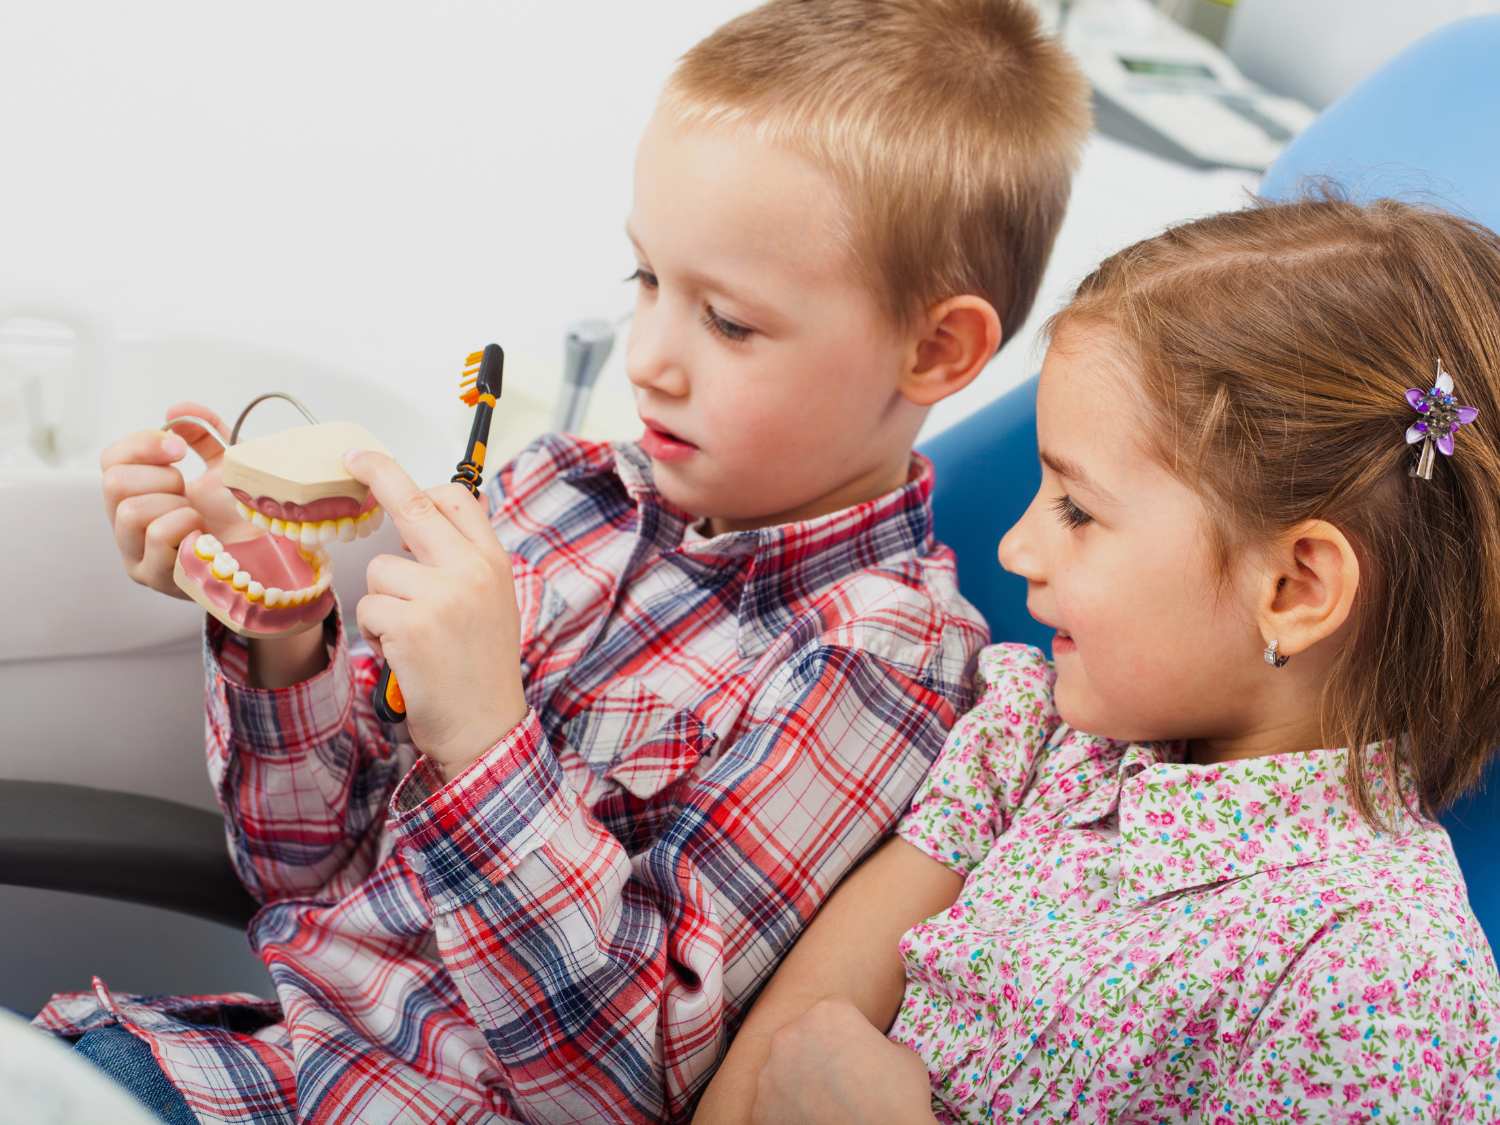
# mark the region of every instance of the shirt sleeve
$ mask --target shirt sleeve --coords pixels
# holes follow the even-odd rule
[[[730,744],[707,747],[689,725],[669,724],[676,737],[697,744],[662,750],[667,757],[711,754],[710,766],[686,775],[650,838],[628,851],[589,809],[564,774],[534,715],[448,786],[424,761],[396,793],[391,827],[431,895],[441,957],[507,1073],[509,1095],[529,1121],[685,1121],[754,994],[844,873],[894,825],[955,718],[955,705],[939,691],[867,652],[816,644],[783,667],[768,706]]]
[[[1036,759],[1060,724],[1052,696],[1055,672],[1040,650],[1017,644],[1000,644],[983,649],[979,658],[980,699],[953,728],[898,831],[898,835],[937,861],[965,876],[981,863],[997,839],[1009,827],[1011,815],[1018,806]]]
[[[330,651],[329,667],[315,677],[284,689],[268,690],[246,687],[226,628],[210,618],[205,637],[208,718],[206,736],[209,771],[226,823],[231,856],[248,891],[262,903],[300,896],[343,897],[355,888],[376,866],[389,795],[417,757],[410,744],[396,741],[374,713],[372,697],[380,663],[363,643],[353,652],[344,636],[338,607],[323,624]]]
[[[1285,1121],[1346,1124],[1391,1121],[1490,1121],[1500,1114],[1500,1090],[1496,1038],[1500,1033],[1500,1009],[1463,969],[1411,950],[1393,956],[1394,940],[1341,956],[1316,954],[1305,958],[1278,988],[1271,1005],[1240,1030],[1187,1023],[1191,1034],[1229,1035],[1225,1058],[1233,1061],[1220,1072],[1207,1072],[1204,1121]]]

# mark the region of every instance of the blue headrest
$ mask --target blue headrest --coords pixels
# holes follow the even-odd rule
[[[1262,181],[1262,195],[1279,200],[1295,198],[1306,180],[1327,178],[1340,183],[1357,202],[1379,197],[1424,198],[1500,231],[1500,14],[1459,21],[1431,34],[1396,57],[1326,109],[1313,124],[1292,140]]]

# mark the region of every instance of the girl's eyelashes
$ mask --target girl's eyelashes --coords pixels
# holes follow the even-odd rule
[[[1062,524],[1071,530],[1078,530],[1094,520],[1092,516],[1083,510],[1067,495],[1063,495],[1056,498],[1052,503],[1053,509]]]
[[[733,342],[742,342],[751,334],[752,329],[735,323],[724,318],[711,307],[705,309],[704,322],[709,329],[723,338]]]
[[[626,278],[626,282],[638,282],[645,288],[655,290],[658,286],[658,280],[655,274],[643,268],[637,268],[635,272]]]

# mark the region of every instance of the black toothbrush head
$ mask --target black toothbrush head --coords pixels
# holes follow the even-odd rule
[[[481,351],[472,353],[467,357],[461,383],[461,399],[470,406],[476,405],[482,397],[488,397],[490,406],[501,396],[503,379],[504,353],[501,346],[491,343]]]

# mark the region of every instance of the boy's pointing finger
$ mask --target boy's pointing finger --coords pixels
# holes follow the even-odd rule
[[[431,565],[441,565],[457,557],[467,543],[466,539],[422,489],[417,486],[394,459],[381,453],[355,449],[344,453],[345,467],[354,478],[367,485],[378,502],[391,518],[405,543],[419,562]]]

